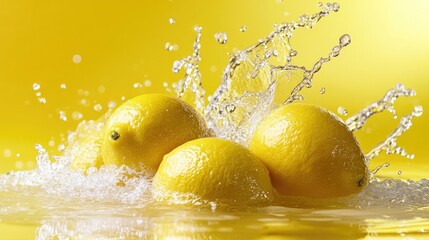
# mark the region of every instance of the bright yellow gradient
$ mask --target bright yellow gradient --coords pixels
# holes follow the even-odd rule
[[[128,99],[142,93],[164,92],[163,82],[174,83],[183,76],[172,74],[171,65],[174,60],[191,53],[192,42],[195,37],[193,26],[197,24],[203,26],[201,71],[206,89],[212,93],[220,81],[222,71],[228,60],[228,52],[251,45],[271,31],[273,23],[294,20],[301,14],[317,12],[317,0],[284,0],[220,0],[216,1],[168,0],[87,1],[81,0],[47,1],[25,0],[0,1],[0,131],[0,172],[34,167],[36,153],[33,147],[38,142],[47,147],[52,137],[58,145],[62,135],[75,128],[79,122],[71,119],[70,114],[74,111],[82,112],[84,119],[98,119],[102,113],[92,110],[95,103],[101,103],[105,109],[108,102],[113,99],[119,103],[122,95]],[[380,97],[398,81],[417,90],[417,97],[399,101],[399,114],[406,114],[414,104],[421,104],[429,111],[429,33],[427,29],[429,0],[362,0],[358,1],[340,0],[341,10],[319,23],[313,30],[299,30],[291,42],[300,53],[295,61],[310,66],[321,56],[325,56],[343,33],[350,33],[353,43],[344,50],[338,58],[324,66],[321,72],[316,76],[313,89],[305,90],[306,102],[319,104],[335,112],[340,104],[353,113]],[[393,165],[380,173],[395,174],[399,170],[403,171],[402,178],[428,177],[429,141],[429,114],[425,113],[422,117],[415,120],[413,128],[400,139],[399,143],[417,156],[411,161],[395,156],[383,156],[374,162],[374,166],[389,160]],[[398,122],[385,113],[368,122],[366,130],[357,134],[362,147],[366,151],[384,138]],[[13,228],[3,224],[0,232],[9,239],[31,239],[35,231],[33,227]],[[35,82],[40,83],[42,95],[48,100],[44,106],[38,102],[32,87]],[[219,31],[227,32],[229,36],[227,45],[219,45],[212,36]],[[180,46],[177,51],[168,52],[164,48],[166,41]],[[135,89],[132,84],[152,80],[152,86]],[[67,122],[60,121],[58,111],[67,111],[69,118]],[[81,63],[76,64],[71,60],[76,53],[82,57]],[[82,98],[87,99],[88,107],[79,104]],[[238,30],[243,25],[247,25],[247,31],[243,33]],[[327,88],[324,96],[318,93],[321,87]],[[168,20],[172,16],[177,23],[171,26]],[[90,91],[88,96],[78,95],[86,90]],[[68,86],[65,90],[59,87],[63,82]]]
[[[202,56],[201,68],[205,88],[211,94],[220,81],[222,71],[228,60],[228,53],[255,43],[271,31],[273,23],[293,20],[303,13],[317,12],[317,1],[288,0],[214,1],[169,0],[155,1],[130,0],[126,1],[48,1],[18,0],[0,2],[0,105],[1,111],[0,172],[34,167],[36,153],[33,147],[35,143],[41,143],[53,152],[54,147],[47,147],[52,137],[56,145],[61,142],[61,135],[75,128],[79,121],[71,119],[71,112],[80,111],[86,119],[97,119],[106,108],[108,101],[114,100],[120,103],[122,95],[128,99],[142,93],[164,92],[163,82],[174,83],[184,75],[171,73],[171,65],[174,60],[191,53],[194,38],[193,25],[203,25]],[[314,88],[305,90],[306,102],[319,104],[335,112],[338,106],[343,106],[353,113],[380,97],[398,82],[417,90],[417,97],[398,101],[400,115],[409,112],[415,103],[429,109],[429,34],[427,30],[429,2],[424,0],[407,1],[403,0],[386,0],[382,1],[363,0],[359,1],[338,1],[341,5],[341,10],[324,19],[312,30],[300,29],[292,40],[293,47],[299,52],[296,62],[310,66],[320,57],[326,55],[344,32],[352,36],[352,44],[343,51],[340,56],[324,66],[321,72],[315,77]],[[403,171],[402,178],[427,177],[429,152],[428,143],[428,114],[424,114],[421,118],[415,119],[413,128],[398,141],[408,150],[416,154],[416,158],[411,161],[395,156],[383,156],[374,162],[374,166],[387,161],[393,165],[380,173],[396,174],[399,169]],[[384,138],[398,122],[385,113],[369,121],[365,131],[357,134],[362,147],[366,151]],[[223,45],[218,44],[213,36],[218,31],[228,32],[229,36],[228,43]],[[39,103],[32,86],[34,82],[41,83],[41,95],[48,100],[45,105]],[[179,50],[168,52],[164,47],[166,42],[178,44]],[[152,80],[152,86],[135,89],[132,84]],[[59,111],[67,111],[68,122],[59,120]],[[99,102],[105,109],[101,112],[94,111],[93,106]],[[76,53],[83,59],[78,65],[71,60]],[[327,88],[324,96],[318,93],[321,87]],[[79,103],[85,97],[89,106],[84,106]],[[243,24],[247,26],[247,32],[238,31]],[[169,25],[170,16],[176,20],[175,24]],[[63,82],[68,86],[65,90],[59,87]],[[89,96],[83,96],[85,90],[89,90]]]

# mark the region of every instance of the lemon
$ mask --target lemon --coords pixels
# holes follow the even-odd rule
[[[82,121],[78,126],[76,130],[70,138],[67,146],[64,151],[64,156],[69,157],[71,162],[70,167],[75,170],[80,169],[86,171],[90,167],[94,167],[98,168],[103,164],[103,160],[101,154],[101,146],[103,131],[102,131],[105,119],[103,117],[95,121],[92,120],[88,121]]]
[[[117,108],[112,114],[108,120],[105,127],[102,145],[102,155],[105,164],[126,165],[138,171],[144,170],[154,173],[162,160],[163,156],[178,146],[190,140],[209,136],[210,134],[203,118],[188,104],[177,98],[159,94],[148,94],[139,96],[129,100]]]
[[[188,142],[180,146],[165,156],[153,180],[154,197],[158,200],[171,203],[180,203],[183,201],[205,201],[230,204],[262,204],[271,201],[273,197],[273,190],[268,171],[259,158],[242,146],[231,141],[215,138],[204,138]]]
[[[275,110],[258,125],[250,142],[250,149],[261,158],[269,170],[273,186],[280,193],[286,195],[316,197],[333,197],[344,196],[360,192],[368,182],[368,170],[365,162],[365,158],[353,134],[339,118],[329,111],[314,105],[298,103],[282,106]]]

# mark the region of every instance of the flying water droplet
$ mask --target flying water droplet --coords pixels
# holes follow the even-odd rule
[[[34,83],[33,86],[33,90],[35,91],[39,90],[41,86],[40,85],[39,83]]]
[[[77,64],[81,63],[82,59],[81,55],[77,54],[76,54],[74,55],[73,55],[72,59],[73,63]]]
[[[97,104],[93,106],[95,107],[93,109],[98,112],[101,112],[103,108],[101,104]]]
[[[348,112],[349,111],[345,108],[341,106],[339,106],[337,110],[338,113],[344,116],[347,116]]]
[[[165,45],[165,49],[168,51],[172,51],[174,47],[173,44],[172,44],[169,42],[168,41]]]
[[[222,44],[226,44],[228,40],[228,36],[227,33],[223,32],[219,32],[214,35],[214,36],[218,43]]]
[[[323,87],[322,87],[319,92],[320,94],[324,94],[326,91],[327,90]]]
[[[149,80],[145,80],[144,82],[144,86],[146,87],[150,87],[152,84],[153,83]]]
[[[240,27],[240,32],[246,32],[247,31],[247,27],[248,26],[244,25]]]
[[[175,19],[173,18],[169,18],[169,24],[173,25],[174,24],[176,23]]]
[[[341,36],[340,39],[339,43],[340,47],[344,47],[350,44],[351,43],[351,39],[350,35],[346,34],[345,34]]]
[[[72,114],[72,119],[75,120],[81,120],[83,118],[83,114],[77,111],[74,111]]]
[[[133,87],[137,89],[137,88],[141,88],[142,86],[142,84],[138,82],[137,82],[133,84]]]

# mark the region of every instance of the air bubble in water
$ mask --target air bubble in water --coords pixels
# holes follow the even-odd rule
[[[400,169],[398,172],[398,175],[402,175],[402,171]]]
[[[248,26],[244,25],[240,27],[240,32],[246,32],[247,31],[247,27]]]
[[[226,44],[228,40],[228,36],[227,33],[223,32],[218,32],[217,34],[216,32],[214,36],[218,43],[222,44]]]
[[[67,87],[68,86],[64,83],[63,82],[60,86],[61,89],[66,89]]]
[[[173,25],[174,24],[176,23],[175,19],[173,18],[169,18],[169,24]]]

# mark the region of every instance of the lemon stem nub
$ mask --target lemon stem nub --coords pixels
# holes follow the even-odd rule
[[[111,133],[111,138],[112,140],[116,140],[119,139],[120,135],[118,132],[114,131]]]
[[[358,182],[358,184],[357,182],[358,187],[362,187],[364,184],[364,178],[361,178]]]

